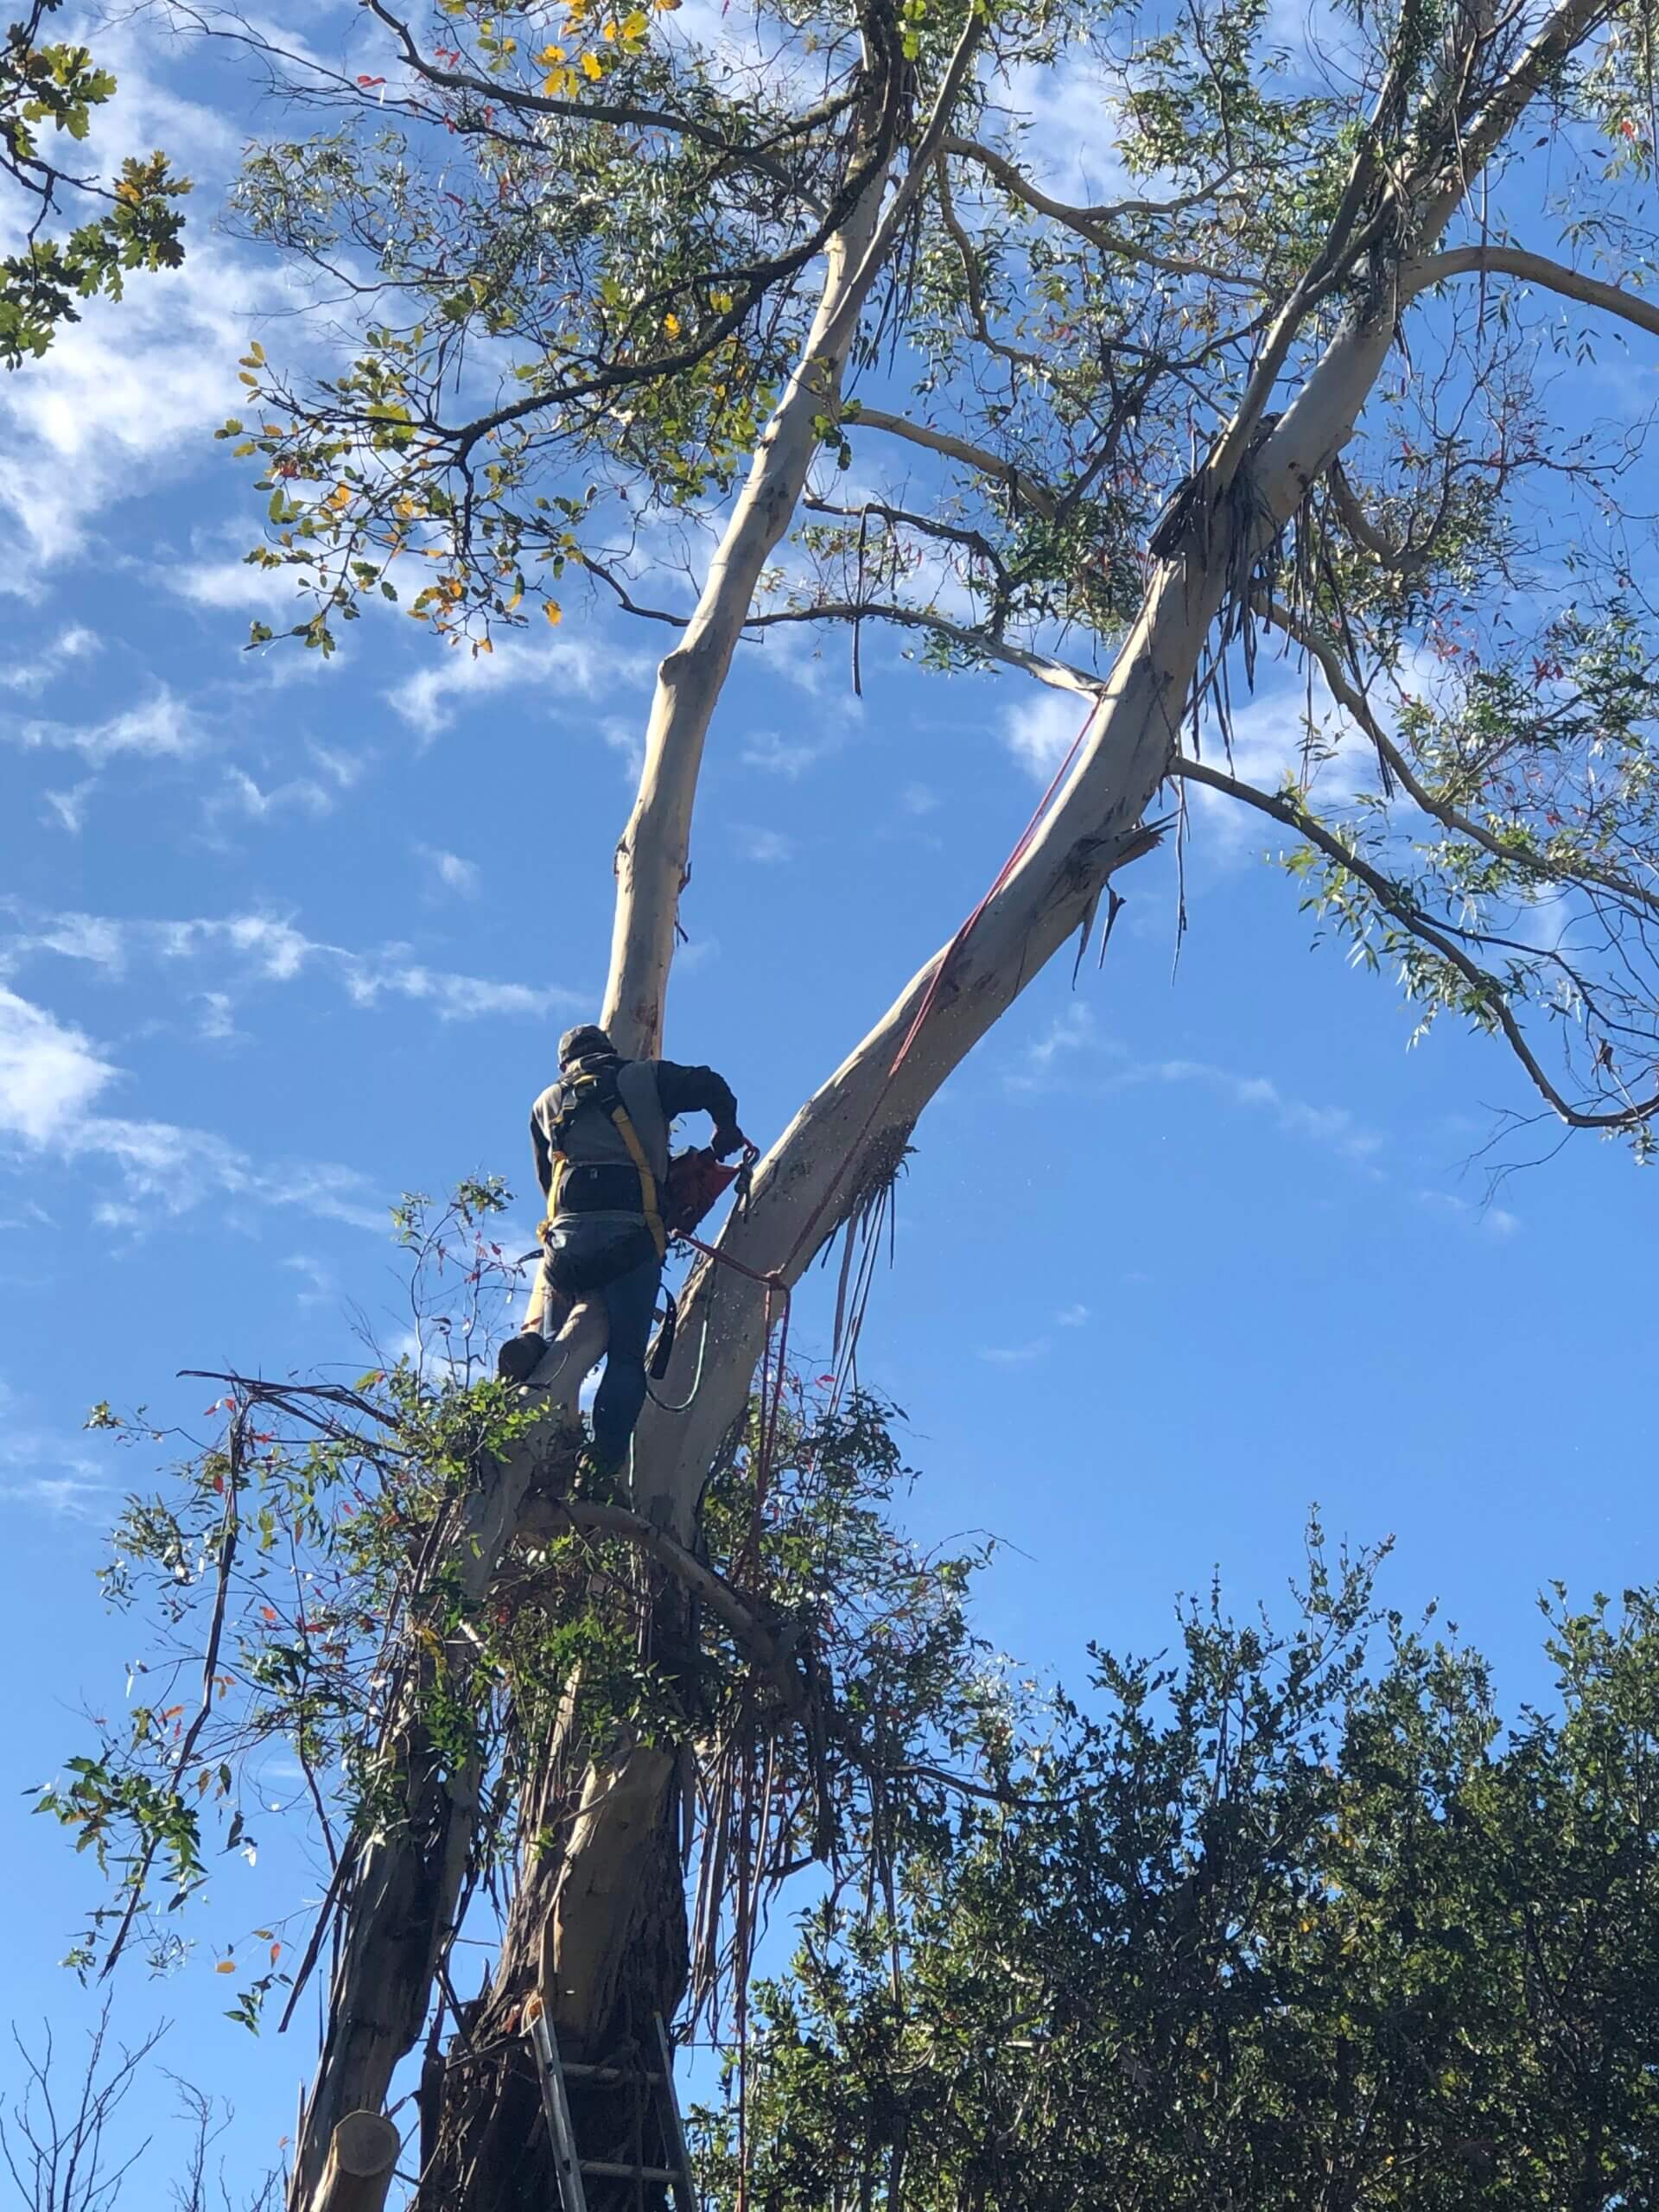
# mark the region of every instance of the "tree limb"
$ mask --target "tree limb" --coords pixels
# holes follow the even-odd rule
[[[1101,251],[1132,259],[1166,273],[1260,290],[1263,285],[1258,275],[1165,255],[1111,231],[1109,225],[1127,217],[1177,213],[1218,193],[1234,173],[1191,195],[1163,206],[1144,201],[1077,207],[1055,200],[1039,189],[1007,156],[970,139],[948,135],[941,143],[941,153],[975,162],[984,168],[1013,197],[1077,234]]]
[[[1659,303],[1525,249],[1499,245],[1478,245],[1447,250],[1418,263],[1403,274],[1407,296],[1452,277],[1471,273],[1511,276],[1611,314],[1651,334],[1659,335]]]
[[[1659,895],[1615,872],[1576,863],[1570,874],[1527,848],[1510,844],[1448,802],[1437,798],[1419,779],[1409,760],[1385,730],[1367,698],[1354,682],[1336,642],[1312,627],[1280,601],[1262,601],[1262,612],[1276,626],[1317,660],[1335,702],[1353,719],[1411,799],[1427,816],[1508,865],[1515,865],[1555,883],[1580,878],[1642,905],[1659,917]]]
[[[851,622],[880,621],[936,632],[969,652],[994,659],[1027,673],[1045,684],[1087,698],[1098,699],[1109,680],[1039,652],[961,626],[935,613],[886,603],[829,602],[796,608],[773,610],[750,616],[747,628],[760,629],[821,620]]]
[[[1274,796],[1183,754],[1171,763],[1171,773],[1222,792],[1289,827],[1338,866],[1364,883],[1386,912],[1458,970],[1478,995],[1534,1085],[1559,1118],[1571,1128],[1586,1130],[1627,1129],[1659,1115],[1659,1090],[1643,1102],[1611,1113],[1589,1113],[1569,1103],[1540,1065],[1510,1006],[1503,986],[1388,877],[1332,834],[1315,817],[1284,797]]]
[[[962,437],[859,402],[849,403],[843,416],[843,428],[851,430],[867,428],[885,433],[958,461],[1005,485],[1044,520],[1053,520],[1058,507],[1057,497],[1017,464],[1001,458]]]

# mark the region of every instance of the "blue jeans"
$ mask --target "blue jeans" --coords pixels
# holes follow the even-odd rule
[[[626,1462],[631,1440],[646,1395],[645,1360],[663,1269],[662,1262],[654,1256],[591,1294],[602,1303],[607,1319],[608,1343],[603,1374],[593,1407],[593,1426],[595,1457],[607,1466]]]

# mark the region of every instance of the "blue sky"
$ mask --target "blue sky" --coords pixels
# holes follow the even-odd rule
[[[16,550],[0,592],[0,1484],[16,1785],[44,1780],[120,1693],[136,1632],[99,1604],[99,1530],[140,1469],[79,1429],[99,1397],[190,1425],[213,1394],[180,1368],[308,1369],[400,1339],[400,1268],[385,1220],[397,1194],[494,1169],[527,1187],[526,1116],[563,1026],[594,1008],[609,944],[609,867],[651,681],[654,638],[573,601],[562,631],[476,662],[443,654],[396,616],[353,627],[338,659],[239,650],[272,587],[241,564],[259,509],[211,432],[234,403],[236,357],[256,334],[275,353],[292,330],[283,276],[210,225],[251,105],[232,80],[124,37],[116,52],[130,143],[166,143],[201,180],[185,270],[91,311],[47,362],[0,385],[0,493]],[[1495,1659],[1507,1702],[1543,1689],[1532,1599],[1554,1576],[1584,1592],[1652,1575],[1659,1522],[1651,1480],[1653,1183],[1618,1148],[1581,1140],[1489,1199],[1478,1153],[1501,1109],[1529,1103],[1504,1056],[1445,1027],[1417,1051],[1395,989],[1318,949],[1258,831],[1199,807],[1187,864],[1188,933],[1175,967],[1173,869],[1165,856],[1135,868],[1105,968],[1044,975],[929,1113],[899,1200],[896,1270],[879,1275],[862,1368],[906,1409],[921,1480],[907,1510],[925,1535],[986,1528],[1011,1540],[982,1593],[987,1629],[1022,1662],[1077,1678],[1085,1639],[1145,1649],[1165,1640],[1173,1595],[1221,1573],[1238,1605],[1281,1599],[1315,1499],[1334,1535],[1398,1538],[1385,1589],[1408,1608],[1434,1598]],[[844,641],[746,648],[712,734],[667,1045],[730,1076],[749,1132],[766,1141],[977,897],[1020,829],[1073,711],[1008,678],[938,680],[867,636],[863,702],[850,699]],[[234,2094],[256,2152],[286,2127],[309,2046],[255,2046],[222,2021],[212,1938],[248,1916],[232,1873],[199,1922],[200,1954],[167,1989],[124,1988],[122,2021],[178,2020],[169,2063]],[[0,1866],[30,1910],[8,1934],[10,2012],[73,2024],[86,2004],[57,1967],[93,1880],[14,1791],[0,1820]],[[1268,756],[1294,731],[1299,680],[1269,662],[1241,735]],[[828,1333],[821,1287],[799,1309],[809,1349]],[[1618,404],[1653,374],[1644,358],[1618,371]]]

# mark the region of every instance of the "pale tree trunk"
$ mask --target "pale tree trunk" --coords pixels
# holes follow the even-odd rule
[[[650,1057],[659,1049],[680,899],[688,872],[692,817],[706,734],[765,565],[791,525],[822,438],[818,423],[839,417],[842,378],[870,289],[892,257],[909,210],[969,79],[982,34],[981,20],[970,16],[940,84],[932,109],[884,215],[880,206],[892,173],[877,174],[827,248],[824,288],[803,353],[757,446],[748,478],[726,527],[695,611],[677,647],[662,662],[650,714],[637,799],[617,851],[613,936],[603,1020],[620,1051],[629,1057]]]
[[[886,177],[876,177],[829,249],[825,286],[804,352],[756,448],[749,473],[680,643],[660,664],[646,731],[645,755],[635,803],[615,855],[616,890],[612,957],[602,1020],[620,1052],[630,1057],[649,1057],[658,1052],[682,890],[688,875],[693,810],[706,734],[765,565],[782,539],[798,507],[821,435],[815,423],[838,416],[842,375],[865,297],[876,272],[873,246]]]

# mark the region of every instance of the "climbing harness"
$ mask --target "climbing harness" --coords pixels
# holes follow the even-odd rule
[[[601,1205],[615,1185],[599,1183],[606,1164],[572,1168],[563,1148],[576,1116],[590,1108],[604,1115],[612,1123],[628,1154],[637,1181],[638,1210],[644,1217],[659,1260],[665,1256],[667,1236],[660,1209],[658,1185],[643,1146],[622,1099],[618,1081],[620,1063],[607,1062],[561,1079],[558,1107],[546,1130],[553,1168],[547,1198],[547,1213],[537,1233],[544,1240],[553,1225],[567,1178],[592,1176]],[[620,1210],[634,1211],[631,1204]]]

